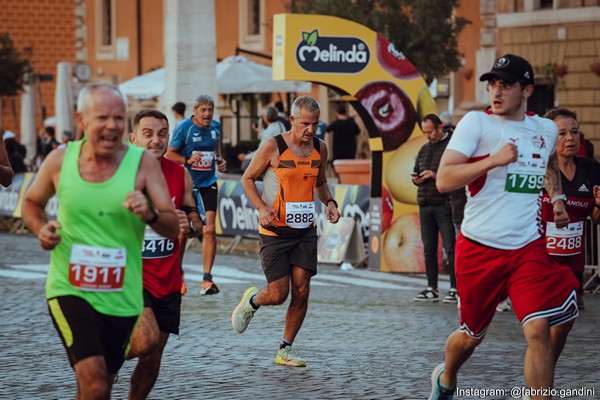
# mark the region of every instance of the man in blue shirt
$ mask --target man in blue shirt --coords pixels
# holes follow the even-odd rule
[[[213,119],[214,113],[214,99],[206,94],[195,97],[192,116],[180,122],[174,130],[165,157],[184,165],[190,173],[193,179],[194,191],[201,217],[205,214],[206,220],[203,229],[203,241],[202,246],[204,275],[200,291],[200,295],[209,295],[218,293],[220,289],[213,283],[211,273],[216,253],[216,238],[215,223],[218,195],[216,171],[224,172],[226,168],[226,162],[221,156],[220,138],[222,131],[221,124]]]

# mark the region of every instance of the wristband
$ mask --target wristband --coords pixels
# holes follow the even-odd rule
[[[566,204],[567,198],[565,194],[561,194],[554,196],[551,200],[551,204],[554,204],[556,201],[561,200],[563,200]]]
[[[197,212],[197,209],[194,207],[185,205],[181,205],[180,209],[186,213],[186,215],[191,213],[193,212]]]
[[[184,164],[186,164],[187,166],[189,158],[188,157],[184,157]]]
[[[328,206],[329,202],[333,202],[337,210],[338,207],[339,209],[338,204],[333,198],[332,198],[326,200],[325,205]]]
[[[154,207],[153,208],[152,206],[151,211],[153,215],[151,219],[147,221],[143,221],[148,225],[152,225],[159,219],[159,215]]]

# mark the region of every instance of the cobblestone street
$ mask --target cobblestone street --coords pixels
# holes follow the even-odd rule
[[[364,270],[343,270],[333,266],[322,266],[313,281],[308,314],[294,345],[307,363],[307,368],[292,368],[275,365],[274,360],[282,333],[287,306],[260,308],[244,335],[234,333],[230,320],[231,312],[247,287],[266,285],[258,258],[254,253],[218,254],[212,275],[222,291],[218,295],[201,297],[197,292],[201,275],[201,255],[195,247],[184,258],[189,292],[183,299],[181,336],[171,336],[166,349],[160,376],[150,399],[284,399],[425,399],[430,391],[430,372],[443,358],[443,348],[446,336],[458,326],[458,311],[455,305],[414,303],[411,298],[426,285],[424,277],[393,275]],[[75,397],[75,381],[62,346],[48,315],[44,295],[45,275],[49,254],[40,250],[36,239],[31,236],[0,234],[0,291],[3,305],[0,311],[1,360],[0,399],[69,399]],[[524,386],[522,374],[525,344],[520,326],[512,312],[497,313],[484,343],[465,366],[459,376],[459,388],[467,388],[507,390],[505,394],[481,397],[489,399],[511,399],[510,388]],[[557,369],[555,383],[557,389],[587,388],[595,390],[594,394],[572,398],[600,399],[600,387],[597,364],[600,359],[599,330],[600,295],[586,295],[586,305],[575,325]],[[113,399],[127,398],[129,380],[135,361],[126,361],[113,390]],[[441,291],[448,290],[447,277],[442,277]],[[463,400],[480,396],[457,396]]]

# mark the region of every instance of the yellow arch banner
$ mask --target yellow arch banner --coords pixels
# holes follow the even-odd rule
[[[417,124],[425,114],[438,112],[437,107],[425,82],[411,62],[382,35],[358,23],[331,16],[292,14],[276,14],[274,18],[273,47],[273,80],[301,80],[319,83],[332,87],[348,99],[361,117],[369,133],[369,142],[372,155],[371,166],[369,268],[393,272],[424,272],[423,248],[421,243],[416,201],[416,187],[412,184],[411,175],[416,154],[426,141]]]

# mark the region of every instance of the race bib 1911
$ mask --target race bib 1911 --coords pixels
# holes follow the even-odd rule
[[[126,260],[126,248],[107,248],[76,244],[73,244],[69,264],[69,281],[73,286],[85,291],[122,291],[125,272]]]

